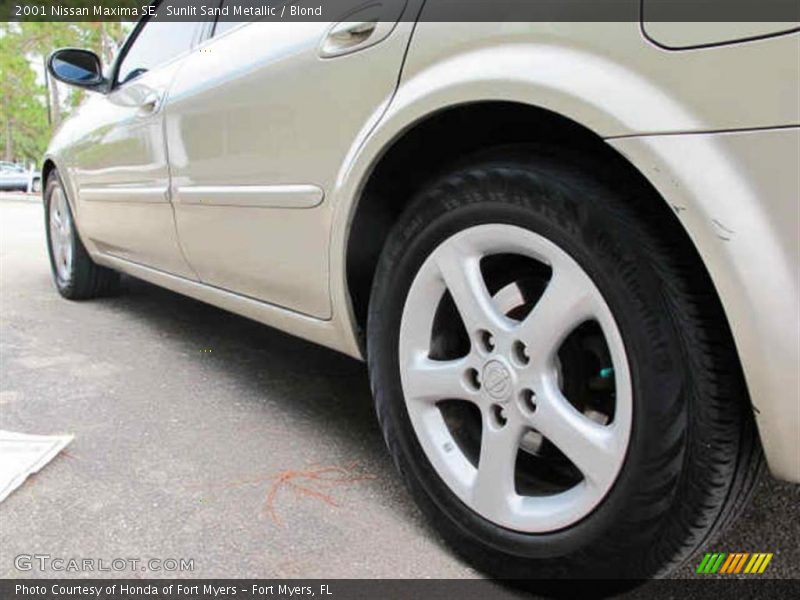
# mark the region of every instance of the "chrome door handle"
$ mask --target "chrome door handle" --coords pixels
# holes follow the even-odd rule
[[[363,46],[370,45],[370,39],[378,28],[379,20],[375,20],[348,22],[350,21],[341,22],[335,25],[328,31],[323,42],[320,52],[323,57],[331,57],[343,54],[356,50]]]
[[[157,112],[160,107],[162,96],[156,92],[152,92],[147,94],[143,100],[139,105],[139,110],[144,113],[149,114]]]
[[[408,0],[394,0],[390,2],[383,2],[372,0],[366,0],[366,4],[348,13],[340,15],[340,20],[328,28],[322,39],[319,50],[319,55],[323,58],[332,58],[348,54],[369,48],[385,40],[394,30],[406,10]]]
[[[350,22],[343,22],[338,24],[331,29],[328,35],[328,39],[342,45],[346,45],[350,46],[364,42],[370,37],[377,27],[377,20],[372,21]]]

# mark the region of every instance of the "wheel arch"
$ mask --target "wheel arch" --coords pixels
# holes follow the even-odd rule
[[[61,168],[60,162],[53,154],[47,154],[44,158],[41,172],[42,180],[42,192],[43,198],[46,191],[47,183],[48,179],[53,172],[57,172],[63,187],[74,218],[78,219],[78,213],[77,192],[66,170]]]
[[[51,157],[46,157],[44,160],[41,173],[42,187],[42,194],[44,195],[46,185],[49,177],[52,172],[56,169],[56,165],[54,161]]]
[[[70,172],[66,169],[62,168],[61,162],[56,155],[48,153],[44,157],[41,171],[42,185],[42,201],[44,202],[45,195],[47,190],[47,183],[50,176],[53,172],[57,172],[72,213],[75,229],[90,256],[94,257],[96,253],[96,249],[92,241],[81,233],[80,222],[80,213],[78,199],[78,191],[75,183],[70,177]]]
[[[637,188],[642,203],[662,217],[670,230],[693,256],[707,277],[703,261],[689,233],[684,229],[668,201],[661,196],[638,168],[594,131],[570,118],[545,108],[520,102],[488,100],[458,104],[441,108],[415,121],[399,132],[376,157],[365,174],[351,208],[344,243],[344,275],[349,313],[358,336],[362,339],[373,274],[387,234],[417,191],[427,182],[471,154],[514,145],[531,147],[541,151],[572,155],[577,160],[590,161],[607,174],[612,174],[620,186]]]
[[[672,139],[686,136],[618,136],[605,138],[577,120],[538,106],[520,102],[483,100],[441,107],[395,130],[395,136],[388,136],[363,170],[350,202],[336,208],[347,211],[343,221],[334,220],[332,274],[332,291],[337,325],[343,330],[349,354],[364,356],[364,331],[373,275],[386,235],[415,192],[424,182],[463,157],[465,152],[516,143],[563,150],[582,155],[621,186],[637,188],[639,203],[663,224],[662,235],[683,252],[687,263],[693,265],[693,277],[706,290],[731,341],[752,402],[771,469],[777,476],[794,481],[800,478],[796,465],[790,464],[796,444],[785,441],[797,425],[779,417],[789,406],[775,394],[781,382],[785,389],[786,377],[777,372],[765,377],[753,349],[762,347],[768,336],[762,334],[764,295],[748,274],[754,265],[736,258],[746,243],[744,235],[730,244],[724,218],[719,221],[719,193],[707,188],[716,180],[734,178],[725,188],[736,192],[739,198],[729,198],[734,207],[739,200],[739,216],[750,213],[755,220],[752,229],[760,231],[762,264],[788,264],[786,250],[777,247],[775,225],[758,205],[759,191],[742,178],[742,158],[731,153],[714,137],[725,134],[686,134],[703,146],[696,155],[709,174],[696,194],[697,167],[671,170],[668,158],[650,150],[647,140]],[[792,279],[781,266],[780,279],[792,288]],[[635,150],[639,144],[649,148],[647,152]],[[504,119],[505,127],[498,127],[498,118]],[[787,357],[797,355],[790,347]],[[367,138],[361,149],[370,146]]]

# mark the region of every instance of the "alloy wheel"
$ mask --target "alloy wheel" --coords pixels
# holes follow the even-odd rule
[[[73,225],[65,194],[60,187],[55,187],[50,197],[49,206],[49,220],[50,240],[52,255],[58,278],[64,282],[69,281],[72,272],[73,250]]]
[[[632,423],[632,392],[624,343],[610,308],[591,278],[571,256],[541,235],[514,225],[488,224],[468,228],[443,241],[422,264],[410,288],[402,315],[399,343],[400,376],[408,414],[422,448],[437,473],[460,500],[487,520],[506,528],[527,533],[548,532],[568,527],[588,515],[611,489],[624,461]]]

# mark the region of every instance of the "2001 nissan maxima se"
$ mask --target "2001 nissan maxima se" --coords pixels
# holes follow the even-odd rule
[[[766,462],[779,478],[800,482],[798,199],[800,76],[797,33],[747,31],[748,23],[702,24],[682,30],[676,23],[437,23],[423,20],[428,1],[419,20],[377,21],[352,16],[343,23],[139,22],[106,72],[92,52],[66,48],[53,53],[48,65],[54,78],[95,91],[56,134],[46,155],[44,204],[53,277],[60,294],[76,301],[109,292],[124,272],[368,361],[378,417],[389,449],[411,493],[446,541],[479,568],[498,577],[648,577],[672,571],[738,515]]]

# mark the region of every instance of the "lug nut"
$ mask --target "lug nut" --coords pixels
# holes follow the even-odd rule
[[[492,352],[495,348],[495,344],[494,337],[490,332],[485,330],[481,330],[478,334],[478,338],[480,343],[481,348],[488,353]]]
[[[512,351],[513,357],[517,363],[524,366],[529,363],[530,359],[526,345],[518,340],[513,343],[512,347]]]
[[[530,413],[534,413],[537,409],[535,392],[531,390],[526,388],[521,391],[519,395],[519,399],[523,409]]]
[[[499,427],[503,427],[507,422],[507,418],[505,414],[505,409],[501,406],[495,403],[492,407],[492,414],[494,418],[495,422]]]
[[[474,368],[470,368],[465,371],[464,378],[467,384],[473,391],[477,391],[481,389],[481,384],[478,371]]]

